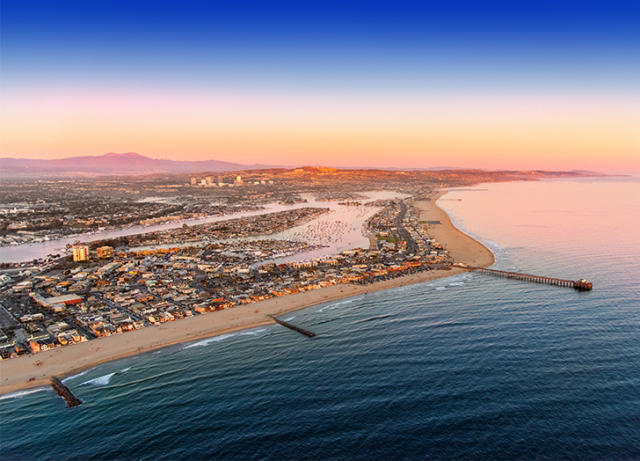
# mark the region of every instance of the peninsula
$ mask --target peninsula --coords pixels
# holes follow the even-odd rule
[[[51,375],[64,377],[104,362],[179,343],[274,322],[273,317],[325,302],[461,273],[466,266],[487,267],[495,261],[489,249],[454,227],[448,215],[435,204],[447,189],[487,182],[582,176],[572,172],[455,170],[409,171],[305,167],[290,169],[264,169],[209,173],[115,177],[105,176],[6,180],[0,186],[5,202],[0,207],[0,341],[0,394],[47,384]]]
[[[405,275],[364,283],[350,282],[331,285],[239,305],[170,322],[164,322],[127,332],[124,336],[116,334],[96,338],[90,341],[82,341],[71,346],[54,348],[34,354],[23,355],[0,362],[0,394],[48,384],[50,376],[67,376],[105,362],[149,351],[170,345],[273,323],[269,315],[277,316],[314,305],[372,292],[436,279],[461,273],[464,269],[445,264],[434,263],[434,268]],[[447,214],[435,202],[444,192],[440,192],[431,196],[416,200],[412,203],[418,214],[418,222],[429,222],[430,233],[446,249],[453,260],[474,266],[485,267],[494,263],[493,255],[487,248],[453,226]]]

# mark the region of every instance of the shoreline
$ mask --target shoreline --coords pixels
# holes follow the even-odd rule
[[[440,221],[440,224],[435,224],[429,225],[429,233],[434,239],[445,247],[453,258],[455,262],[461,262],[471,266],[482,267],[486,267],[490,266],[495,262],[495,258],[492,252],[484,245],[471,236],[458,229],[453,223],[448,213],[437,205],[437,200],[450,191],[446,190],[444,191],[437,191],[431,200],[431,204],[426,201],[417,201],[414,203],[420,212],[420,219],[426,221]],[[422,206],[418,204],[422,202]]]
[[[208,313],[112,336],[98,338],[90,341],[35,354],[0,361],[0,395],[48,385],[50,376],[67,377],[104,363],[144,353],[180,343],[184,343],[275,323],[268,315],[279,316],[316,305],[383,290],[430,281],[467,272],[468,269],[453,267],[448,270],[435,270],[408,275],[367,285],[342,284],[233,307],[226,310]],[[439,191],[429,200],[416,200],[414,204],[419,212],[421,220],[439,222],[429,225],[429,232],[436,240],[445,246],[456,261],[479,267],[486,267],[493,264],[495,258],[489,249],[454,226],[448,214],[436,204],[437,200],[448,191]]]

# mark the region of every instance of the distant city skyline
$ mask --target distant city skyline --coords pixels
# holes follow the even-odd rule
[[[424,168],[444,166],[495,169],[581,169],[615,173],[640,173],[640,111],[639,6],[633,3],[578,3],[514,5],[508,2],[440,4],[352,3],[228,5],[194,1],[178,6],[172,2],[33,2],[3,2],[1,6],[1,72],[0,157],[51,158],[134,151],[150,157],[177,160],[217,160],[247,164],[324,165],[341,167]]]

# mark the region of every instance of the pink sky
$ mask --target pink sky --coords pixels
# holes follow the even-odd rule
[[[0,123],[0,156],[46,158],[131,151],[158,158],[189,160],[215,159],[251,164],[411,167],[454,166],[458,167],[538,169],[587,169],[607,172],[640,173],[640,103],[627,95],[569,94],[479,94],[475,93],[423,94],[335,94],[162,91],[158,89],[143,91],[91,88],[51,88],[39,92],[27,91],[5,94]]]

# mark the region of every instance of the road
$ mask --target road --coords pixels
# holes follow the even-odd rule
[[[0,303],[0,328],[16,327],[20,325],[13,316],[9,312],[6,308],[4,304]]]
[[[395,221],[395,225],[401,238],[407,243],[407,254],[414,254],[418,251],[418,247],[415,241],[411,236],[409,232],[405,229],[402,223],[406,215],[407,211],[407,206],[403,201],[399,201],[400,211],[396,216]]]

